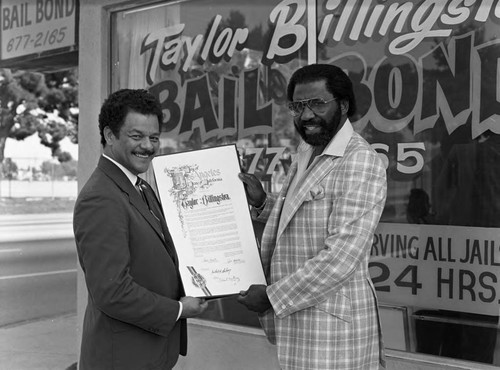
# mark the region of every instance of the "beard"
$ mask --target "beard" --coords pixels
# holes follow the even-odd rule
[[[333,138],[337,132],[339,128],[342,116],[340,110],[337,110],[331,120],[328,122],[322,118],[317,116],[312,120],[305,122],[301,120],[298,123],[294,122],[295,127],[297,131],[303,140],[308,144],[312,146],[326,146]],[[309,133],[304,127],[308,125],[315,125],[321,128],[320,132],[313,133]]]

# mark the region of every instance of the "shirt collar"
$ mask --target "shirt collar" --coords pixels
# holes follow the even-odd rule
[[[102,156],[109,160],[113,163],[119,168],[121,169],[124,174],[125,174],[132,184],[133,185],[135,186],[138,176],[133,174],[129,170],[119,163],[105,154],[101,154],[104,155]]]
[[[344,124],[327,146],[322,154],[325,154],[333,156],[337,156],[341,157],[344,153],[347,146],[351,138],[353,131],[354,131],[352,125],[348,118]]]
[[[344,153],[347,146],[354,130],[348,118],[345,123],[332,139],[327,145],[321,155],[326,155],[342,157]],[[299,146],[298,151],[308,151],[314,148],[312,146],[302,141]]]

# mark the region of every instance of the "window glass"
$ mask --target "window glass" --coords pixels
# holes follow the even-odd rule
[[[354,84],[359,111],[352,121],[355,129],[369,141],[387,165],[388,198],[373,244],[370,270],[379,298],[387,347],[498,365],[494,355],[497,344],[500,291],[500,195],[500,137],[497,66],[500,49],[497,37],[499,19],[491,5],[481,2],[467,5],[462,2],[396,1],[363,2],[315,1],[257,1],[247,4],[221,0],[194,0],[127,9],[112,13],[112,53],[111,64],[112,88],[147,88],[159,97],[166,114],[162,129],[162,154],[236,142],[245,170],[257,174],[270,192],[280,189],[298,142],[286,103],[286,86],[291,73],[300,66],[316,62],[336,64],[346,69]],[[205,318],[247,325],[259,326],[257,318],[229,297],[213,303]],[[255,224],[256,235],[260,235],[263,226]]]
[[[450,4],[443,2],[438,6],[430,6],[428,2],[407,2],[390,1],[367,7],[338,7],[332,10],[328,2],[318,6],[318,61],[344,66],[355,84],[359,107],[355,127],[386,160],[388,180],[388,199],[372,248],[371,272],[381,304],[404,309],[410,321],[410,347],[413,351],[493,364],[497,345],[500,285],[498,279],[500,271],[500,150],[497,62],[500,50],[496,36],[499,30],[497,17],[484,6],[460,6],[460,20]]]
[[[255,173],[262,179],[267,190],[279,190],[297,143],[286,105],[286,85],[291,72],[307,62],[300,55],[300,51],[288,61],[270,66],[261,63],[266,47],[264,41],[273,32],[267,19],[274,6],[273,2],[262,0],[236,6],[229,0],[193,1],[170,4],[158,4],[114,13],[112,17],[112,88],[147,88],[161,100],[166,115],[162,128],[160,153],[168,153],[232,143],[236,143],[244,170]],[[234,297],[226,297],[210,305],[204,318],[259,327],[257,316],[238,303]],[[264,225],[254,223],[256,233],[259,237]],[[145,174],[149,182],[154,183],[153,173]]]

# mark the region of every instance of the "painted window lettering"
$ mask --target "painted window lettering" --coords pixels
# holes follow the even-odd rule
[[[471,19],[478,22],[484,22],[490,17],[500,18],[500,11],[491,0],[475,1],[445,1],[439,0],[416,2],[402,1],[372,5],[373,0],[349,0],[345,1],[333,0],[326,1],[325,5],[320,10],[324,15],[318,27],[317,39],[311,38],[303,19],[311,14],[315,17],[316,2],[309,0],[285,0],[276,6],[270,14],[270,20],[276,27],[268,47],[264,52],[262,63],[270,65],[274,62],[283,62],[308,42],[309,47],[316,48],[316,42],[321,45],[331,41],[340,42],[348,39],[352,41],[362,41],[372,37],[385,36],[391,33],[397,36],[387,46],[389,53],[393,55],[402,55],[411,51],[426,39],[447,37],[451,35],[453,27]],[[287,48],[282,47],[282,40],[294,34],[295,42]]]

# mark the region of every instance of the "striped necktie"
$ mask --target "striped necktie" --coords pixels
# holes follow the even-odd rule
[[[137,176],[136,186],[140,193],[144,201],[147,205],[150,211],[160,224],[161,224],[160,218],[164,216],[158,200],[154,192],[147,182]]]

